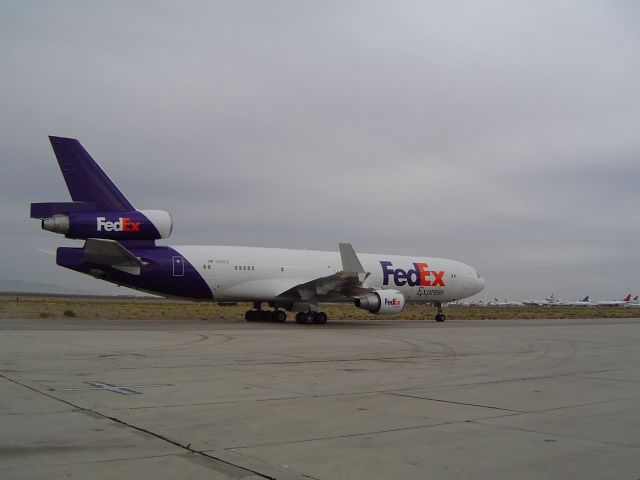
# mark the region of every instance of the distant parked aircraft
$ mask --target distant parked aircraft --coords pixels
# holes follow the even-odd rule
[[[614,307],[619,306],[623,306],[627,304],[631,301],[631,294],[626,295],[622,300],[611,300],[601,301],[597,302],[598,306]]]
[[[553,292],[551,295],[544,300],[524,300],[521,304],[528,306],[557,306],[560,302],[555,296]]]
[[[487,302],[487,306],[521,306],[524,304],[521,302],[515,302],[506,300],[506,298],[503,302],[496,298],[492,299],[494,300]]]
[[[590,300],[589,296],[588,295],[583,298],[583,299],[576,301],[570,302],[566,302],[568,307],[569,306],[586,306],[588,307],[597,306],[597,303]]]

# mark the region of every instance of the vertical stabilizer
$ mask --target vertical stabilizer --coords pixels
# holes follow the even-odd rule
[[[89,202],[94,204],[98,210],[107,211],[131,211],[136,210],[89,154],[76,139],[49,136],[52,146],[73,202]]]

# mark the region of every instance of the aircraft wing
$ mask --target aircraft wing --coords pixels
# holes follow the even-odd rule
[[[320,299],[327,300],[327,298],[337,298],[352,297],[372,291],[373,289],[365,286],[365,282],[370,274],[364,270],[351,244],[349,243],[340,243],[339,246],[341,258],[342,269],[336,273],[325,277],[321,277],[295,286],[281,293],[279,296],[284,297],[299,297],[302,301],[314,303]]]
[[[105,265],[135,275],[140,275],[140,268],[142,265],[142,261],[121,244],[114,240],[90,238],[86,240],[83,258],[85,262]]]

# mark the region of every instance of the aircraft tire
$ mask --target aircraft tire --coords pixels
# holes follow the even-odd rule
[[[282,323],[286,322],[287,317],[286,313],[282,310],[275,310],[273,313],[273,319],[275,322]]]
[[[317,323],[320,324],[326,324],[328,320],[328,317],[326,313],[324,312],[318,312],[317,317]]]
[[[317,323],[317,316],[315,312],[308,312],[304,314],[304,323],[308,324],[312,324]]]
[[[435,320],[438,322],[444,322],[446,319],[445,315],[443,313],[439,313],[435,316]]]
[[[295,317],[295,321],[297,324],[301,324],[305,323],[305,313],[303,312],[298,312]]]

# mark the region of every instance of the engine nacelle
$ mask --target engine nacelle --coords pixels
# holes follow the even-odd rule
[[[359,297],[355,298],[355,306],[366,310],[372,313],[388,315],[400,314],[403,310],[405,305],[405,299],[402,293],[396,290],[375,290],[375,291]]]
[[[142,211],[116,212],[109,211],[99,212],[71,212],[64,214],[58,214],[51,217],[42,219],[42,229],[62,234],[68,238],[79,239],[96,238],[118,240],[153,240],[170,237],[172,229],[172,221],[168,212],[157,210],[146,210]]]

